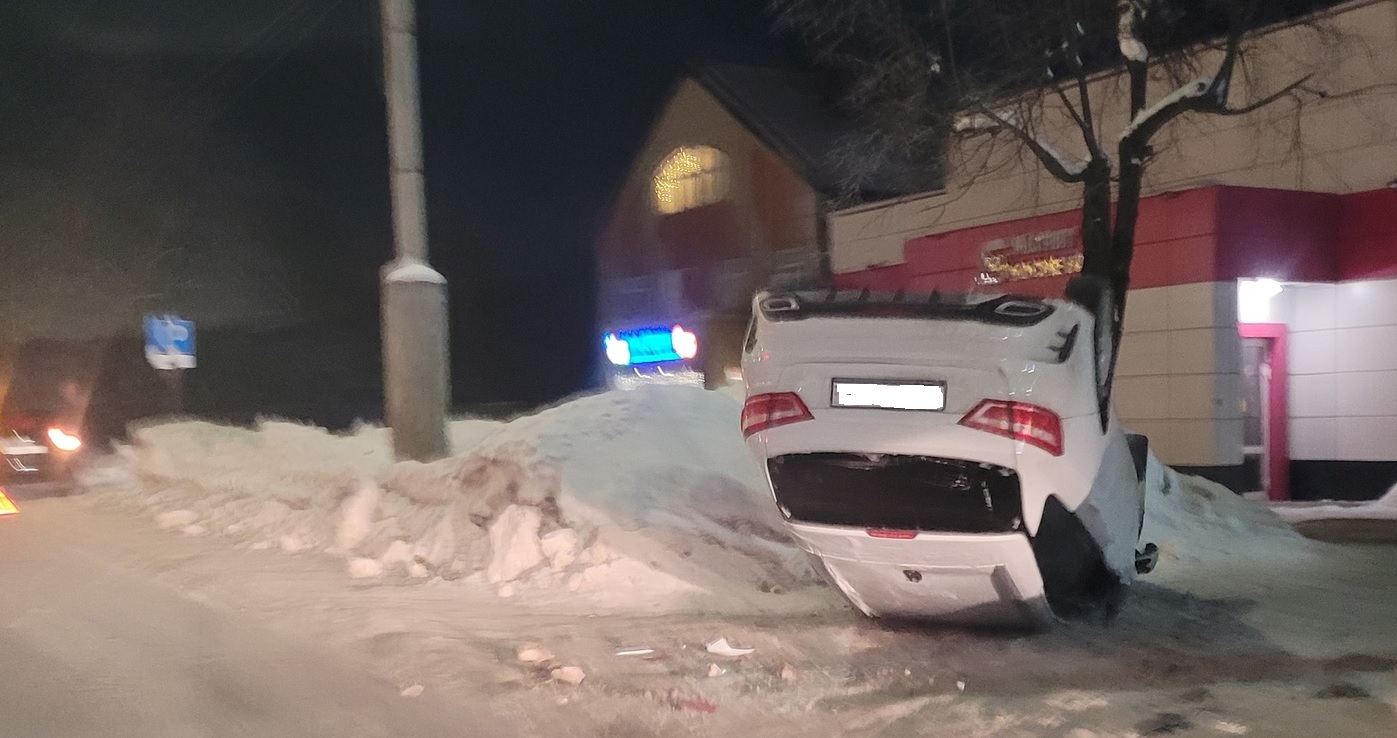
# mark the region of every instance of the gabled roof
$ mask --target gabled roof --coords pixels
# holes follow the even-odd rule
[[[869,129],[825,102],[810,77],[777,69],[724,63],[691,66],[689,73],[737,119],[796,169],[814,189],[833,200],[870,202],[936,190],[943,185],[943,170],[938,157],[919,161],[881,151]]]

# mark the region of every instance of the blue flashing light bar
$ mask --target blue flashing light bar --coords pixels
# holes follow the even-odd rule
[[[602,338],[608,361],[617,366],[627,366],[681,361],[694,358],[697,353],[697,336],[679,325],[667,326],[655,326],[609,333]]]

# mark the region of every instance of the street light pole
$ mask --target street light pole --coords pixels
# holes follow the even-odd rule
[[[425,191],[423,170],[414,0],[381,0],[385,90],[390,151],[390,181],[396,258],[384,266],[381,273],[381,306],[386,420],[392,431],[395,456],[400,459],[430,461],[447,456],[446,414],[450,391],[445,278],[428,264]]]

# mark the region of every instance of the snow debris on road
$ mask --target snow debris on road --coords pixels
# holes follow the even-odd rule
[[[739,657],[752,654],[755,650],[754,648],[745,648],[735,647],[730,644],[727,638],[723,637],[706,644],[706,648],[707,652],[717,655],[728,657]]]
[[[595,610],[707,611],[734,608],[776,610],[839,607],[838,600],[821,587],[805,556],[789,540],[738,432],[740,403],[727,394],[686,387],[658,386],[586,396],[514,421],[461,420],[451,424],[453,456],[435,463],[393,462],[388,430],[365,426],[343,436],[287,422],[263,421],[253,430],[182,421],[137,429],[123,455],[130,461],[132,484],[90,488],[90,496],[141,506],[159,514],[157,525],[177,530],[195,525],[251,548],[320,553],[343,558],[352,578],[411,577],[430,582],[457,581],[540,607],[580,602]]]
[[[179,528],[185,528],[193,524],[198,518],[198,514],[191,510],[176,510],[158,514],[155,519],[158,527],[165,530],[169,530]]]
[[[1287,522],[1294,523],[1320,520],[1397,520],[1397,484],[1378,499],[1360,502],[1326,501],[1311,503],[1300,502],[1286,503],[1271,503],[1271,510]]]
[[[359,557],[350,560],[348,567],[349,576],[356,579],[380,577],[383,573],[383,565],[377,560],[371,558]]]
[[[537,644],[526,644],[519,648],[516,654],[517,660],[522,663],[535,664],[539,664],[551,661],[555,658],[554,654],[546,648]]]
[[[550,673],[550,677],[552,681],[558,682],[574,686],[581,684],[587,676],[581,668],[574,666],[562,666],[553,669]]]

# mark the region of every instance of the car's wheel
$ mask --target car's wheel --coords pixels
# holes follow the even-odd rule
[[[1056,497],[1050,497],[1045,504],[1043,517],[1036,535],[1030,540],[1044,583],[1045,594],[1050,607],[1057,616],[1067,619],[1104,622],[1110,620],[1118,613],[1125,594],[1125,585],[1107,565],[1101,549],[1077,516],[1066,509]]]
[[[1103,432],[1109,423],[1109,412],[1111,392],[1111,380],[1110,373],[1114,358],[1114,330],[1116,319],[1113,292],[1108,279],[1095,275],[1078,275],[1067,284],[1067,297],[1091,312],[1094,318],[1092,337],[1096,395],[1098,410]]]

